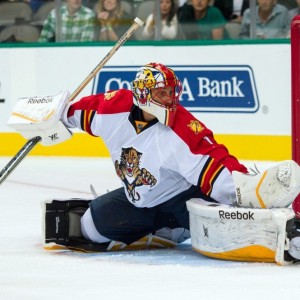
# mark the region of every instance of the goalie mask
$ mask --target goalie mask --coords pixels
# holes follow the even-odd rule
[[[182,91],[182,85],[180,81],[176,76],[173,70],[159,63],[150,63],[140,68],[137,73],[135,79],[132,83],[132,89],[134,98],[133,100],[134,104],[144,111],[153,115],[163,124],[168,126],[172,126],[175,117],[177,104]]]

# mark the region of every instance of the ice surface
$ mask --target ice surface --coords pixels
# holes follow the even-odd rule
[[[280,267],[274,264],[231,262],[206,258],[193,251],[189,241],[172,250],[129,251],[125,252],[87,254],[67,251],[55,252],[46,251],[41,246],[41,201],[54,198],[66,199],[72,197],[93,198],[88,186],[92,184],[99,194],[117,188],[120,184],[114,172],[110,159],[35,157],[28,156],[0,186],[0,235],[1,239],[0,254],[0,300],[71,299],[133,300],[138,299],[148,300],[174,299],[229,300],[292,299],[300,296],[300,265]],[[9,162],[9,157],[0,157],[0,171]],[[262,170],[271,162],[257,163]]]

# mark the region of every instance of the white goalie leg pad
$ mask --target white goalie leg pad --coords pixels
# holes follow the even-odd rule
[[[275,262],[280,265],[290,264],[284,258],[284,251],[289,250],[289,242],[286,231],[286,223],[293,218],[295,214],[291,208],[257,209],[230,207],[231,206],[212,203],[199,199],[192,199],[186,202],[190,217],[190,228],[192,245],[194,250],[206,256],[219,259],[239,261],[270,262]]]
[[[41,144],[47,146],[57,144],[70,138],[72,134],[60,120],[67,103],[69,96],[69,91],[64,91],[54,96],[34,97],[26,97],[18,99],[16,104],[7,123],[7,125],[15,129],[24,137],[28,139],[38,136],[42,137]]]
[[[268,169],[261,174],[253,175],[244,174],[236,171],[232,172],[233,179],[236,191],[236,205],[241,207],[264,208],[288,207],[294,200],[300,192],[300,168],[298,164],[290,159],[279,163]]]

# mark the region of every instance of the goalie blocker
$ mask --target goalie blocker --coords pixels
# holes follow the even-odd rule
[[[284,208],[262,209],[241,208],[207,202],[201,199],[192,199],[187,202],[187,206],[190,216],[190,228],[192,245],[194,250],[206,256],[219,259],[239,261],[274,262],[280,265],[285,265],[297,261],[288,254],[292,248],[290,244],[290,240],[298,235],[296,227],[300,225],[298,220],[294,218],[295,214],[292,208]]]

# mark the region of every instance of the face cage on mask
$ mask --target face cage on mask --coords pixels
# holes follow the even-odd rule
[[[176,107],[179,101],[179,97],[180,93],[176,92],[176,88],[178,86],[173,87],[174,92],[174,96],[167,96],[167,99],[164,100],[159,98],[158,94],[157,92],[154,96],[153,93],[154,88],[149,90],[150,96],[148,100],[150,102],[158,106],[168,109],[172,110],[176,110]],[[159,102],[152,97],[157,97],[161,100]],[[155,90],[163,89],[166,87],[162,87],[160,88],[155,88]]]
[[[176,76],[170,79],[158,80],[153,78],[149,79],[137,79],[132,82],[132,90],[134,98],[133,100],[134,104],[144,111],[153,115],[159,120],[159,122],[168,126],[172,126],[174,122],[176,112],[176,108],[179,101],[179,98],[182,92],[182,83]],[[158,103],[152,99],[151,90],[157,88],[161,88],[170,87],[170,86],[174,88],[175,94],[173,98],[171,103],[167,105],[163,103]]]
[[[162,82],[157,81],[155,85],[151,87],[147,85],[147,80],[145,80],[143,89],[140,89],[140,91],[143,90],[143,91],[142,95],[146,96],[147,99],[138,97],[140,105],[141,103],[145,104],[146,100],[154,104],[167,109],[176,109],[176,107],[179,101],[179,98],[182,92],[182,86],[181,82],[177,79],[175,80],[173,79],[168,81],[169,80],[161,81]],[[174,97],[169,98],[173,100],[169,104],[162,100],[162,103],[160,102],[155,101],[152,97],[152,90],[155,89],[163,89],[167,87],[173,87],[174,91]],[[134,88],[134,93],[137,97],[138,93],[137,92],[138,88]]]

